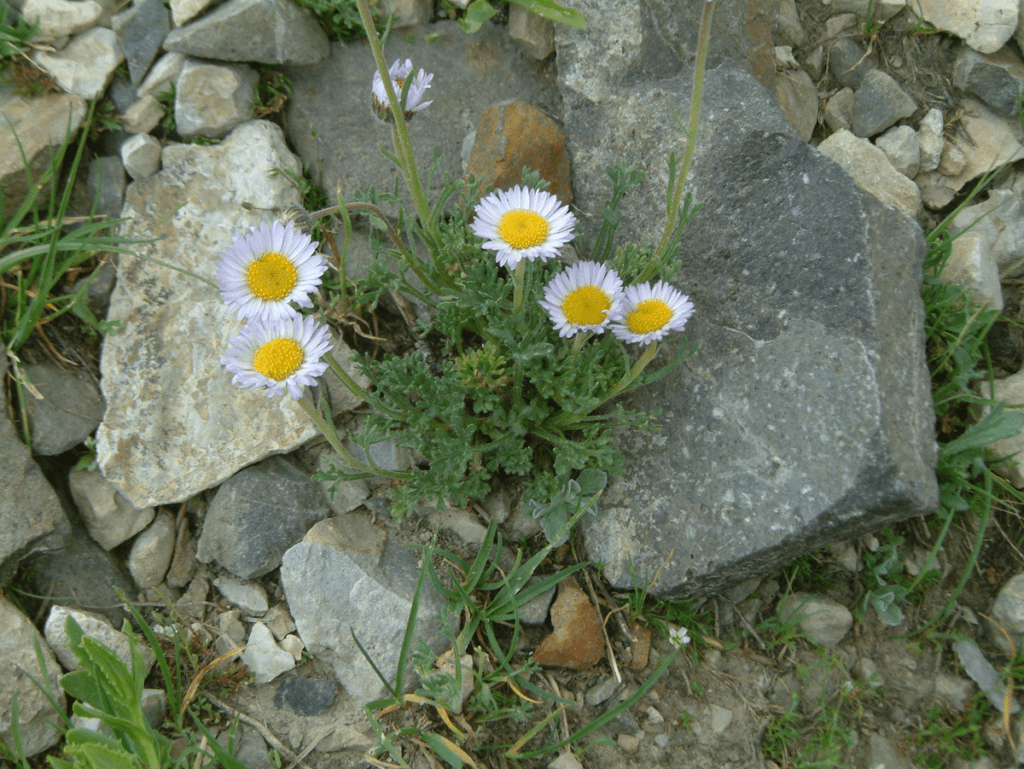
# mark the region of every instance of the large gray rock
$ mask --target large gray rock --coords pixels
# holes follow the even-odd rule
[[[126,58],[132,85],[139,86],[161,49],[164,38],[170,30],[170,13],[161,0],[143,0],[124,13],[131,16],[119,30],[119,35]]]
[[[438,35],[430,46],[398,34],[390,36],[385,54],[389,66],[395,59],[411,59],[414,69],[435,73],[426,97],[434,102],[409,122],[409,130],[423,184],[437,149],[443,157],[428,195],[435,197],[446,174],[459,179],[462,175],[461,148],[464,137],[476,128],[482,110],[498,102],[519,98],[550,115],[559,115],[561,108],[552,59],[541,63],[526,55],[504,30],[488,24],[475,35],[467,35],[455,21],[445,21],[419,28],[419,33]],[[379,191],[392,191],[397,169],[379,153],[379,145],[393,153],[390,128],[371,116],[370,95],[375,66],[368,45],[333,44],[329,60],[315,67],[287,67],[293,90],[286,112],[287,135],[300,156],[310,164],[314,178],[327,191],[338,189],[350,201],[355,191],[373,186]]]
[[[842,170],[797,138],[763,88],[735,64],[726,60],[706,77],[701,131],[690,189],[704,208],[683,233],[682,270],[675,281],[697,305],[686,334],[701,347],[683,367],[625,400],[628,407],[663,411],[658,435],[627,428],[616,436],[626,466],[602,498],[603,516],[585,526],[588,558],[605,563],[604,575],[618,589],[661,572],[653,592],[660,595],[718,591],[837,537],[850,537],[932,509],[937,503],[933,414],[924,352],[923,309],[919,294],[924,244],[918,225],[860,191]],[[664,225],[665,160],[672,149],[681,157],[684,144],[670,112],[688,113],[691,75],[626,83],[615,66],[583,76],[585,62],[576,57],[586,38],[591,62],[621,32],[625,10],[606,4],[587,32],[559,29],[557,38],[567,140],[574,161],[576,201],[587,233],[593,233],[606,193],[603,168],[618,157],[633,160],[648,174],[646,184],[626,204],[618,243],[658,239]],[[681,343],[677,338],[665,346],[669,355]]]
[[[953,84],[957,87],[963,89],[976,96],[999,113],[1012,117],[1016,116],[1018,92],[1024,85],[1024,65],[1019,56],[1004,49],[988,55],[979,53],[967,46],[963,46],[957,55],[953,76]]]
[[[56,495],[5,413],[0,413],[0,489],[4,489],[0,497],[0,587],[10,581],[23,557],[33,552],[51,550],[64,545],[70,530],[67,520]],[[7,358],[4,350],[0,347],[0,382],[4,381],[7,368]],[[0,396],[4,389],[0,385]]]
[[[144,530],[155,517],[155,509],[151,507],[136,508],[118,489],[99,472],[84,470],[72,470],[68,477],[69,489],[83,523],[89,534],[103,549],[109,551]]]
[[[278,127],[262,120],[239,125],[219,146],[170,145],[163,152],[163,171],[128,188],[124,211],[126,236],[160,239],[134,246],[139,258],[122,256],[107,318],[124,324],[125,332],[105,337],[101,361],[101,385],[109,408],[97,432],[97,456],[101,471],[138,507],[181,501],[226,479],[237,470],[269,455],[289,451],[317,434],[315,426],[290,397],[268,399],[265,393],[236,389],[219,361],[240,324],[227,311],[214,287],[149,260],[159,260],[213,279],[218,253],[232,242],[232,234],[274,217],[276,210],[299,203],[299,195],[278,168],[300,173],[299,161],[291,154]]]
[[[220,487],[207,512],[196,556],[203,564],[215,560],[222,566],[243,579],[254,579],[277,568],[285,551],[300,540],[315,523],[329,515],[328,507],[317,485],[292,461],[282,457],[272,457],[238,473]]]
[[[42,398],[28,397],[26,403],[32,441],[32,449],[35,454],[48,456],[62,453],[81,443],[94,432],[103,417],[105,406],[97,384],[84,372],[64,371],[51,362],[25,366],[25,373]]]
[[[237,61],[305,65],[316,64],[327,57],[329,48],[328,40],[312,11],[285,0],[228,0],[212,12],[195,22],[171,31],[162,42],[166,51],[223,61]]]
[[[44,676],[61,709],[65,708],[65,696],[58,684],[61,669],[42,637],[28,618],[0,596],[0,625],[3,629],[0,639],[0,681],[4,682],[3,695],[0,699],[0,740],[13,747],[13,732],[12,695],[18,694],[18,723],[24,755],[30,757],[56,744],[60,739],[60,733],[52,724],[58,722],[59,716],[46,697],[33,680],[41,680]],[[36,642],[41,647],[45,671],[40,670],[35,650]]]
[[[177,130],[180,136],[187,139],[202,136],[220,139],[248,118],[255,102],[255,88],[260,75],[248,65],[220,65],[189,59],[184,63],[177,82],[174,111]]]
[[[52,75],[61,89],[89,100],[100,98],[112,80],[115,70],[125,57],[115,32],[103,27],[94,27],[74,37],[68,45],[59,51],[49,52],[41,49],[34,54],[33,61],[42,69]]]
[[[352,514],[322,521],[309,531],[303,541],[285,552],[281,566],[281,581],[300,637],[312,655],[333,667],[336,677],[354,700],[364,704],[384,695],[384,687],[352,639],[353,632],[381,673],[393,683],[419,572],[415,555],[372,523],[367,515]],[[427,579],[420,597],[416,633],[438,654],[446,644],[438,617],[445,604]]]
[[[55,487],[66,512],[66,524],[70,529],[66,545],[63,549],[34,553],[26,559],[24,574],[28,592],[47,596],[67,607],[87,609],[102,614],[116,627],[120,627],[127,614],[123,607],[123,596],[135,596],[137,588],[124,567],[122,556],[106,551],[90,536],[70,499],[70,493],[64,483]]]

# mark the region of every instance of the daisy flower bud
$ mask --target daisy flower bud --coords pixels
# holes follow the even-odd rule
[[[567,206],[561,205],[557,197],[545,191],[516,186],[510,190],[493,192],[477,204],[471,228],[476,235],[484,239],[483,248],[495,251],[498,264],[511,269],[523,258],[544,261],[558,254],[560,249],[572,239],[576,219]]]
[[[627,342],[647,345],[660,340],[670,331],[681,331],[695,310],[689,298],[667,283],[660,281],[652,287],[649,283],[626,287],[622,297],[622,310],[619,318],[612,323],[611,330],[615,337]]]
[[[420,68],[409,88],[403,110],[404,118],[409,121],[415,114],[430,105],[433,101],[422,101],[426,90],[430,85],[433,74],[427,74]],[[394,122],[383,81],[379,71],[375,71],[373,76],[371,102],[373,114],[384,122]],[[406,81],[412,71],[412,62],[408,58],[403,64],[397,59],[388,70],[396,95],[400,99]]]
[[[582,332],[602,333],[619,312],[622,281],[616,272],[597,262],[583,261],[569,267],[554,277],[544,290],[544,299],[539,303],[548,313],[560,337],[570,337]]]
[[[327,367],[320,359],[331,347],[328,327],[319,323],[314,318],[297,316],[269,321],[250,321],[230,343],[227,352],[220,362],[233,376],[232,383],[241,389],[267,388],[268,397],[282,394],[286,390],[296,400],[302,397],[302,386],[314,384],[317,378],[323,374]]]
[[[295,228],[293,221],[284,225],[275,220],[271,226],[262,221],[258,229],[252,226],[248,234],[235,233],[232,246],[221,252],[216,271],[216,278],[220,286],[222,301],[242,319],[271,320],[290,317],[296,314],[292,302],[306,308],[313,307],[308,295],[316,290],[327,267],[326,259],[315,250],[319,244]]]

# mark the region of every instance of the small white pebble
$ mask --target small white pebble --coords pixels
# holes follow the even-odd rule
[[[657,725],[664,723],[665,720],[663,715],[655,708],[652,706],[647,709],[646,713],[650,724]]]
[[[620,734],[617,740],[618,746],[623,750],[629,753],[635,753],[639,748],[640,741],[636,736],[627,734]]]

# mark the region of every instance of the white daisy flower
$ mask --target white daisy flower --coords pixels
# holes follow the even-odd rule
[[[432,101],[422,101],[426,89],[430,87],[433,73],[427,74],[420,68],[409,88],[403,113],[406,120],[410,120],[414,114],[430,105]],[[376,117],[386,122],[394,122],[383,81],[379,71],[375,71],[372,86],[372,109]],[[412,62],[408,58],[403,64],[397,59],[388,70],[396,96],[400,99],[406,81],[412,71]]]
[[[294,227],[293,221],[284,225],[275,220],[269,227],[266,222],[261,222],[259,228],[251,227],[249,234],[235,233],[231,246],[222,251],[217,265],[216,276],[224,303],[242,319],[271,320],[294,316],[296,312],[291,303],[295,303],[303,307],[313,307],[308,295],[320,285],[320,278],[327,268],[327,260],[315,250],[319,244]]]
[[[544,299],[539,303],[548,313],[560,337],[570,337],[580,332],[603,333],[606,327],[619,314],[622,281],[616,272],[597,262],[581,261],[556,275],[544,289]]]
[[[282,394],[286,388],[293,399],[301,398],[303,386],[314,384],[317,378],[323,374],[328,365],[319,359],[332,348],[328,327],[317,322],[314,317],[296,316],[268,321],[251,320],[230,343],[227,352],[220,362],[233,376],[232,383],[242,389],[268,388],[268,397]]]
[[[483,248],[497,251],[496,258],[499,264],[511,269],[523,258],[543,261],[556,255],[562,247],[572,239],[575,218],[567,206],[561,206],[558,198],[545,191],[517,186],[512,189],[491,193],[477,204],[471,228],[476,235],[484,239]]]
[[[623,291],[621,315],[612,324],[611,329],[616,338],[632,343],[647,344],[662,339],[668,332],[682,330],[694,311],[694,307],[689,298],[667,283],[660,281],[653,286],[648,283],[628,287]]]

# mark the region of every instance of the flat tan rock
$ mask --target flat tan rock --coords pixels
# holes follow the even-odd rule
[[[534,654],[535,661],[541,665],[556,666],[577,670],[585,670],[594,666],[604,655],[604,643],[601,622],[587,595],[569,578],[559,585],[559,594],[550,611],[554,631],[541,642]]]

